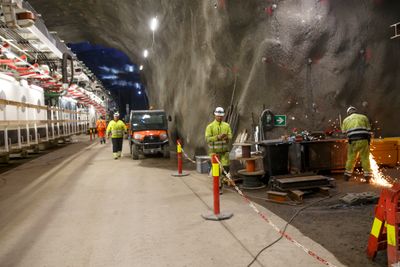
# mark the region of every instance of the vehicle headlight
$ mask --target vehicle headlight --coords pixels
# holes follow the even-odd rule
[[[161,133],[160,135],[160,139],[162,140],[166,140],[168,137],[169,136],[165,133]]]
[[[143,137],[143,135],[139,134],[134,134],[134,139],[139,140],[141,140]]]

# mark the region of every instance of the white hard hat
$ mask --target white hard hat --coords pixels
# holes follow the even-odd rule
[[[357,109],[353,106],[349,106],[347,110],[347,114],[349,114],[354,113]]]
[[[217,107],[214,112],[214,115],[217,116],[224,116],[225,114],[224,109],[221,107]]]
[[[114,117],[119,117],[120,115],[117,111],[115,114],[114,112]]]

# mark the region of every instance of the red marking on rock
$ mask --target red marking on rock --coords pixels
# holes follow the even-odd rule
[[[264,9],[264,10],[267,14],[271,16],[273,14],[273,10],[272,6],[270,6]]]
[[[318,1],[322,4],[329,4],[329,0],[320,0]]]
[[[312,58],[312,64],[319,64],[321,59],[322,59],[323,56],[319,54],[318,54],[313,57]]]
[[[218,7],[221,9],[225,9],[226,6],[225,1],[226,0],[218,0]]]
[[[369,62],[371,60],[372,56],[372,50],[369,48],[368,47],[365,51],[364,58],[366,62]]]

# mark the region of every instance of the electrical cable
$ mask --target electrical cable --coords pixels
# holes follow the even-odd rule
[[[280,237],[275,240],[260,250],[253,259],[247,266],[248,267],[250,267],[257,259],[261,254],[263,252],[274,245],[282,239],[287,229],[287,228],[296,217],[304,210],[312,206],[313,205],[331,198],[340,194],[341,193],[336,193],[338,194],[331,195],[313,202],[301,208],[294,213],[290,219],[291,220],[288,220],[280,234]]]

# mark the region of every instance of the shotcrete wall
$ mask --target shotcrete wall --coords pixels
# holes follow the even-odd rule
[[[339,113],[344,118],[347,105],[354,105],[369,116],[375,127],[377,136],[387,136],[400,135],[397,113],[400,107],[399,85],[400,39],[390,39],[394,32],[390,25],[400,21],[400,1],[378,0],[288,0],[284,1],[252,0],[71,0],[30,0],[31,4],[42,13],[48,27],[59,32],[60,36],[68,42],[89,41],[120,49],[127,53],[135,63],[144,65],[144,73],[152,106],[166,109],[173,119],[172,127],[191,149],[199,151],[206,149],[203,137],[205,126],[212,118],[212,111],[217,104],[226,107],[236,103],[240,114],[239,129],[251,129],[251,114],[258,116],[264,107],[270,108],[275,114],[286,114],[288,118],[288,127],[274,130],[268,135],[272,138],[291,132],[293,128],[311,130],[326,130],[338,121]],[[160,25],[153,38],[148,22],[155,16],[159,17]],[[151,53],[146,61],[141,54],[146,47]]]

